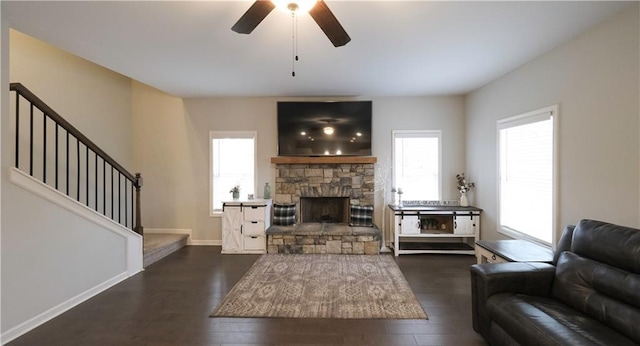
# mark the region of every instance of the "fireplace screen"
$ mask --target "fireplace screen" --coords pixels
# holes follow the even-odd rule
[[[300,201],[301,208],[300,212],[301,219],[301,223],[311,222],[330,223],[348,223],[349,203],[349,197],[301,197]]]

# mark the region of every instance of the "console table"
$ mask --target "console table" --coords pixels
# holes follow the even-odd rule
[[[480,217],[481,209],[474,207],[431,205],[411,205],[407,206],[387,205],[387,224],[393,235],[393,239],[389,245],[396,256],[403,254],[435,253],[440,254],[462,254],[475,255],[474,244],[479,238],[480,228]]]
[[[494,241],[480,240],[476,242],[476,251],[477,263],[492,263],[515,262],[542,262],[551,263],[553,259],[553,251],[546,247],[524,240],[500,240]]]

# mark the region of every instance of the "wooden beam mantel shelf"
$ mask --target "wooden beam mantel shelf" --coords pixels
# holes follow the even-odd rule
[[[377,157],[361,156],[330,156],[308,157],[296,157],[281,156],[277,157],[271,157],[271,164],[373,164],[377,162]]]

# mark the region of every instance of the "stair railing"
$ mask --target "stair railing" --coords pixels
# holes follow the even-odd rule
[[[15,167],[92,209],[110,218],[114,221],[143,235],[143,228],[141,224],[140,192],[142,185],[141,173],[131,174],[112,158],[39,98],[20,83],[10,83],[10,91],[15,93],[15,99],[11,100],[15,111],[14,123],[15,129]]]

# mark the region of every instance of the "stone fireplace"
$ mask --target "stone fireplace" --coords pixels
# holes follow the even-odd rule
[[[378,227],[349,227],[349,214],[351,205],[374,205],[374,168],[375,158],[355,158],[343,157],[335,158],[316,157],[312,158],[272,158],[272,163],[276,163],[276,178],[274,203],[296,204],[296,218],[298,226],[271,226],[267,231],[267,253],[319,253],[342,254],[379,254],[381,235]],[[334,160],[338,163],[328,162]]]
[[[275,203],[294,203],[298,205],[297,220],[301,220],[300,209],[301,198],[316,197],[342,197],[349,198],[349,205],[374,205],[374,163],[368,163],[360,164],[343,163],[339,164],[276,164]]]

